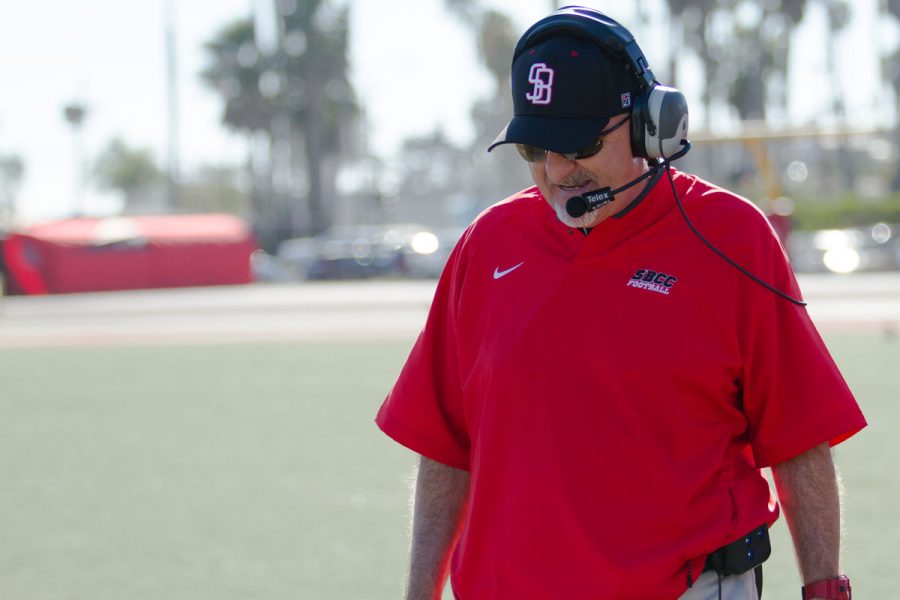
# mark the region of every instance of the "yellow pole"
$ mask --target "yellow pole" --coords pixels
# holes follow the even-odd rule
[[[751,139],[743,140],[744,145],[748,148],[753,158],[762,179],[764,193],[768,202],[781,197],[781,189],[778,176],[773,166],[764,139]]]

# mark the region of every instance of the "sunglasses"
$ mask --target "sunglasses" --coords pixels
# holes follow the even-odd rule
[[[627,117],[616,124],[600,133],[596,142],[590,145],[571,153],[556,153],[569,160],[583,160],[591,157],[599,153],[603,147],[603,138],[616,130],[628,121],[630,117]],[[540,162],[545,161],[548,150],[535,146],[527,144],[516,144],[517,149],[522,158],[528,162]]]

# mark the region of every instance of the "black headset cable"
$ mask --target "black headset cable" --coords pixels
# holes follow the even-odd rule
[[[706,246],[732,266],[755,282],[783,298],[799,306],[808,306],[805,301],[795,298],[761,279],[737,263],[705,238],[697,229],[687,215],[677,191],[671,171],[671,161],[681,157],[691,148],[690,141],[682,139],[683,148],[669,158],[662,155],[662,138],[659,139],[660,154],[663,158],[663,165],[677,205],[684,220],[696,237],[702,241]]]

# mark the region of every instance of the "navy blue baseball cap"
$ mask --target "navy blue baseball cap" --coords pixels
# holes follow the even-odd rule
[[[548,39],[522,51],[513,61],[511,83],[515,115],[488,148],[488,152],[500,144],[519,143],[532,145],[559,153],[570,153],[595,143],[611,117],[630,111],[638,87],[636,80],[625,63],[608,55],[596,45],[579,37],[560,35]]]

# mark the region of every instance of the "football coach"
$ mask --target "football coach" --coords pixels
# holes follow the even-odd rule
[[[783,513],[796,550],[805,599],[850,600],[850,581],[840,567],[840,488],[829,448],[864,428],[865,418],[809,317],[785,252],[764,215],[747,200],[670,165],[689,149],[687,105],[681,91],[658,84],[631,32],[602,13],[583,7],[565,7],[532,25],[518,42],[512,60],[513,117],[491,146],[514,145],[530,170],[535,185],[487,209],[464,231],[441,276],[427,321],[375,421],[387,435],[421,455],[416,485],[407,600],[439,600],[449,574],[455,599],[465,600],[755,600],[761,597],[763,564],[770,554],[768,529]],[[771,466],[776,489],[772,493],[761,469]]]

